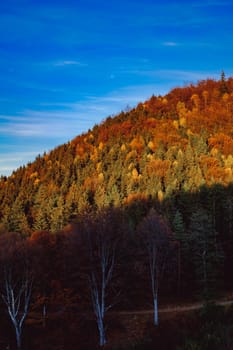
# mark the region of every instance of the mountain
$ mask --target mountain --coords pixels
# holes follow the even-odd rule
[[[221,210],[231,210],[232,217],[233,197],[232,183],[233,179],[233,78],[226,79],[224,73],[219,81],[209,79],[181,88],[175,88],[164,96],[153,96],[148,100],[129,111],[122,112],[114,117],[108,117],[104,122],[69,142],[56,148],[48,153],[37,157],[34,162],[20,168],[7,177],[2,177],[0,183],[0,214],[1,230],[15,231],[28,235],[37,230],[59,231],[81,212],[89,207],[98,209],[104,207],[126,207],[135,202],[155,204],[162,210],[160,206],[165,205],[171,222],[177,210],[181,211],[185,221],[193,209],[193,205],[178,204],[181,193],[197,194],[215,186],[220,186],[223,193]],[[173,204],[171,209],[171,199],[174,199]]]
[[[223,73],[219,81],[207,79],[196,84],[174,89],[164,96],[153,96],[133,109],[108,118],[101,124],[84,134],[46,154],[38,156],[35,161],[15,171],[8,178],[2,177],[0,181],[0,282],[1,294],[16,331],[21,317],[26,317],[31,294],[32,313],[25,325],[25,348],[40,349],[46,345],[46,349],[74,349],[78,343],[80,349],[100,349],[96,344],[105,345],[105,328],[111,349],[135,348],[186,349],[192,346],[199,349],[224,349],[232,344],[232,308],[225,311],[214,304],[206,303],[200,314],[187,317],[171,315],[171,319],[163,320],[159,327],[152,327],[152,310],[147,310],[142,320],[142,310],[153,307],[154,325],[158,325],[158,306],[172,302],[176,304],[201,297],[202,301],[210,300],[222,293],[232,295],[233,237],[233,77],[226,80]],[[3,335],[0,340],[5,346],[13,348],[12,326],[6,318],[6,312],[1,312],[0,322]],[[112,307],[114,311],[105,317],[105,313]],[[36,320],[30,320],[34,313]]]

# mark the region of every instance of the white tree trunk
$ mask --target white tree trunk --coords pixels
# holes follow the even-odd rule
[[[6,268],[5,273],[5,278],[4,282],[5,288],[5,293],[2,294],[3,301],[4,301],[7,307],[8,313],[13,324],[15,329],[17,349],[19,350],[21,349],[22,333],[23,324],[28,312],[30,301],[32,289],[32,277],[26,270],[23,278],[17,281],[18,282],[13,281],[11,269],[7,270]]]
[[[105,332],[104,321],[102,317],[100,317],[97,322],[98,323],[99,335],[99,344],[100,346],[104,346],[106,343]]]
[[[21,350],[21,341],[22,329],[19,327],[15,327],[16,336],[16,340],[17,348],[19,350]]]
[[[158,299],[156,295],[153,299],[154,311],[154,325],[157,326],[158,326],[159,322],[158,311]]]
[[[43,321],[42,325],[43,323],[43,328],[47,327],[46,326],[46,324],[47,310],[45,302],[43,305],[42,317]]]

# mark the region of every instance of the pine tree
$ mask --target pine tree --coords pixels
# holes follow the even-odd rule
[[[223,70],[221,74],[220,86],[219,90],[220,94],[220,96],[222,96],[226,93],[229,93],[229,91],[225,77],[225,74]]]
[[[188,272],[187,268],[189,267],[188,260],[189,262],[188,256],[189,258],[189,248],[188,239],[187,235],[185,231],[185,226],[181,212],[177,209],[172,223],[172,224],[175,237],[178,243],[178,255],[177,259],[178,267],[178,292],[181,293],[185,288],[185,281],[187,281]]]
[[[193,256],[195,271],[197,282],[201,288],[201,292],[204,298],[209,298],[217,289],[217,283],[221,277],[223,256],[220,248],[217,241],[217,234],[213,226],[213,222],[211,217],[209,213],[204,209],[200,207],[192,214],[189,227],[190,241]]]

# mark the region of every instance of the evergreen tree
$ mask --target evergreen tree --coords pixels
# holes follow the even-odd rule
[[[200,207],[200,208],[193,212],[190,221],[189,230],[190,238],[190,242],[193,256],[196,278],[198,283],[201,289],[202,295],[206,298],[210,297],[212,293],[216,291],[218,286],[217,284],[222,277],[222,259],[223,257],[222,252],[217,242],[217,235],[212,223],[212,219],[208,212],[204,209]]]
[[[229,93],[229,91],[225,77],[225,74],[223,70],[221,74],[220,86],[219,90],[220,94],[220,96],[222,96],[226,93]]]
[[[50,222],[47,211],[42,207],[40,207],[37,213],[33,227],[33,230],[37,231],[44,230],[50,230]]]
[[[185,226],[181,212],[178,210],[176,210],[174,218],[172,223],[174,235],[178,243],[178,250],[177,248],[178,255],[177,259],[178,267],[177,271],[178,273],[178,292],[180,293],[184,292],[187,286],[186,285],[189,280],[190,268],[190,249],[188,237],[186,231]]]

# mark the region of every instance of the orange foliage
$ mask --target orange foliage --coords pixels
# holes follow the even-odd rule
[[[222,167],[217,158],[202,155],[200,158],[200,165],[205,175],[206,182],[209,186],[210,185],[214,182],[216,183],[227,184],[227,182],[229,178],[229,171],[226,171],[226,169]]]
[[[155,175],[161,178],[165,176],[170,166],[170,162],[169,160],[153,159],[147,164],[147,166],[146,167],[148,175]]]
[[[128,205],[132,203],[132,202],[136,202],[136,201],[140,202],[144,202],[146,203],[148,199],[148,196],[144,193],[131,193],[127,196],[128,197],[124,199],[124,204]]]
[[[130,144],[131,148],[135,150],[140,153],[144,147],[144,141],[142,137],[141,136],[137,136],[139,137],[134,138],[131,142]]]
[[[222,133],[219,133],[209,138],[208,142],[209,142],[210,147],[216,148],[217,149],[221,151],[224,155],[228,155],[233,154],[233,139],[229,136]]]

